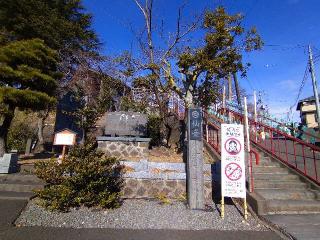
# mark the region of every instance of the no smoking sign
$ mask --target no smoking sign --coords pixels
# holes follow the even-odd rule
[[[240,179],[242,175],[242,170],[240,166],[236,163],[228,163],[230,164],[226,165],[225,170],[225,174],[228,179],[232,181],[236,181]]]

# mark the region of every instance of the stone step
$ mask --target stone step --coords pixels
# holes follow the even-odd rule
[[[44,184],[45,182],[34,175],[21,174],[19,173],[17,174],[0,174],[0,185],[1,183],[14,182],[33,184],[32,183],[40,184]]]
[[[268,200],[316,200],[316,195],[314,192],[303,189],[296,189],[292,190],[288,189],[255,189],[255,191],[263,197]]]
[[[32,198],[35,194],[31,192],[23,192],[5,191],[0,191],[0,199],[3,200],[28,200]]]
[[[288,173],[288,169],[279,167],[271,166],[256,166],[253,168],[253,172],[258,173],[274,173],[272,174],[277,173]]]
[[[308,186],[308,184],[303,182],[297,181],[270,181],[260,180],[256,180],[255,179],[254,184],[255,189],[292,189],[290,190],[299,189],[306,189]]]
[[[276,162],[270,161],[259,161],[259,163],[257,166],[254,161],[253,163],[253,167],[266,166],[273,166],[280,167],[281,165],[281,164]]]
[[[268,166],[281,167],[282,165],[280,163],[276,162],[263,161],[259,161],[259,163],[257,166],[254,161],[253,163],[253,167],[257,167]]]
[[[28,174],[32,174],[34,171],[34,164],[21,164],[20,167],[20,173]]]
[[[261,157],[260,155],[260,161],[271,162],[275,162],[269,157]]]
[[[11,182],[12,183],[1,183],[0,186],[0,191],[4,191],[9,192],[9,191],[16,192],[32,192],[34,190],[44,189],[42,184],[27,184],[29,185],[23,184],[19,184]]]
[[[268,214],[280,214],[278,213],[287,214],[293,214],[314,213],[320,213],[320,201],[314,200],[268,200],[267,203],[267,210]]]
[[[255,181],[260,180],[277,180],[281,181],[294,180],[299,180],[299,176],[297,175],[292,174],[288,173],[268,173],[264,172],[259,173],[253,172],[254,179]]]

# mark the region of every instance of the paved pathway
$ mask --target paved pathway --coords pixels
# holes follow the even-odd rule
[[[15,227],[12,225],[14,221],[18,216],[23,208],[26,204],[26,201],[16,200],[0,200],[0,240],[52,240],[60,240],[67,239],[86,240],[91,239],[98,240],[102,239],[119,240],[145,240],[149,239],[160,240],[168,240],[172,239],[179,240],[197,240],[216,239],[233,240],[243,239],[252,240],[274,240],[281,239],[277,234],[271,231],[229,231],[207,230],[197,231],[175,230],[140,230],[106,229],[101,228],[97,229],[93,228],[88,229],[60,228],[38,227]]]
[[[295,238],[299,240],[319,240],[320,238],[320,214],[299,214],[295,215],[273,215],[265,216],[268,220],[282,228],[287,232],[289,233]]]
[[[17,240],[24,240],[28,239],[37,240],[57,240],[68,239],[86,240],[91,239],[98,240],[102,239],[119,240],[145,240],[149,239],[156,240],[168,240],[172,239],[177,240],[212,240],[216,239],[233,240],[245,239],[248,240],[276,240],[281,238],[272,232],[235,231],[215,231],[209,230],[199,231],[165,230],[133,230],[99,229],[79,229],[57,228],[26,227],[25,227],[21,228],[12,228],[3,233],[0,233],[0,239]]]
[[[0,232],[2,232],[10,228],[12,228],[12,225],[13,223],[20,214],[20,213],[25,206],[27,205],[27,201],[25,200],[0,200]]]

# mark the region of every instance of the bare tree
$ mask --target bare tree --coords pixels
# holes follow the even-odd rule
[[[144,55],[144,59],[140,59],[136,60],[136,65],[139,70],[147,71],[149,76],[148,80],[149,80],[148,84],[154,94],[158,108],[158,112],[162,121],[161,131],[165,133],[166,145],[170,145],[170,140],[172,129],[172,118],[175,115],[168,111],[168,102],[170,94],[176,78],[173,73],[171,63],[173,58],[177,57],[182,41],[186,36],[197,28],[200,18],[196,18],[196,21],[189,24],[182,25],[182,17],[183,5],[177,9],[177,13],[176,28],[173,35],[164,36],[162,29],[157,29],[154,22],[154,14],[153,10],[154,4],[154,0],[145,0],[144,2],[137,0],[133,0],[140,11],[144,19],[144,27],[142,33],[146,34],[136,34],[140,49]],[[156,47],[154,39],[156,34],[166,41],[165,42],[166,47],[162,47],[159,43]],[[161,20],[162,26],[165,20]]]

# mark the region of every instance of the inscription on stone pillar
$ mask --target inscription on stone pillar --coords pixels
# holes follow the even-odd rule
[[[204,187],[203,164],[203,158],[202,125],[202,112],[201,108],[190,108],[188,111],[188,125],[187,123],[188,131],[188,149],[187,166],[188,202],[190,209],[204,209]]]

